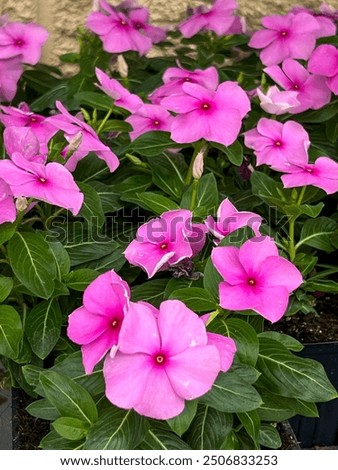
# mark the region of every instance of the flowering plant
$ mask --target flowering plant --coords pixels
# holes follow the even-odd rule
[[[338,188],[337,137],[337,65],[326,58],[336,57],[336,15],[326,7],[321,14],[297,8],[285,15],[264,17],[262,30],[247,34],[244,20],[235,15],[236,1],[218,0],[196,8],[176,29],[166,31],[149,23],[149,11],[130,0],[114,6],[100,0],[79,33],[80,52],[62,55],[62,62],[74,64],[76,72],[67,78],[58,69],[37,64],[47,32],[38,25],[23,25],[4,19],[0,28],[0,120],[4,131],[0,171],[0,354],[14,384],[36,399],[27,407],[31,415],[51,421],[51,430],[40,443],[43,449],[250,449],[281,447],[276,424],[297,414],[317,416],[316,404],[338,397],[319,362],[297,356],[303,345],[288,335],[270,331],[270,325],[286,315],[315,310],[315,292],[338,292],[338,284],[331,278],[337,271],[325,255],[336,250],[338,228],[333,206]],[[155,43],[157,55],[146,56]]]

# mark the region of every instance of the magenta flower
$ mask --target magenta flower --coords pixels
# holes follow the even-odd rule
[[[186,95],[182,89],[183,84],[187,82],[200,84],[206,88],[213,90],[217,88],[219,80],[217,69],[214,67],[210,67],[204,70],[198,69],[191,71],[184,69],[178,62],[178,67],[170,67],[164,72],[163,79],[164,84],[152,92],[149,96],[149,98],[153,104],[159,104],[163,98],[175,95]]]
[[[204,6],[200,6],[192,10],[192,15],[181,23],[179,26],[180,31],[184,37],[189,38],[193,36],[202,30],[213,31],[219,36],[230,34],[230,30],[236,18],[233,11],[237,8],[237,4],[235,0],[214,0],[211,8]]]
[[[0,59],[0,102],[8,102],[12,100],[15,96],[17,91],[17,84],[23,72],[23,66],[21,60],[21,56],[17,56],[12,58],[6,59]]]
[[[332,45],[320,45],[312,54],[309,60],[308,64],[308,68],[309,72],[317,75],[321,75],[327,77],[327,85],[330,90],[336,95],[338,95],[338,48]]]
[[[21,103],[18,108],[7,106],[0,106],[2,113],[0,113],[0,122],[2,122],[5,127],[15,126],[16,127],[30,128],[34,133],[40,145],[40,150],[36,153],[48,154],[48,143],[49,141],[57,131],[57,129],[46,121],[46,117],[32,112],[26,103]]]
[[[336,27],[335,23],[334,18],[330,17],[330,14],[332,14],[332,10],[325,8],[329,7],[324,5],[324,10],[322,5],[320,6],[321,14],[317,13],[309,8],[301,7],[295,7],[290,11],[295,14],[302,13],[307,13],[311,15],[315,18],[318,23],[319,27],[317,34],[317,38],[332,36],[336,35]],[[327,11],[328,15],[325,14],[325,11]]]
[[[87,19],[87,25],[90,30],[99,35],[100,38],[103,43],[103,48],[108,52],[115,53],[119,53],[131,50],[138,51],[141,56],[145,54],[152,48],[152,42],[150,38],[140,33],[139,30],[134,27],[130,19],[123,13],[118,11],[112,7],[104,0],[100,0],[101,11],[91,12]]]
[[[184,410],[185,400],[192,400],[205,394],[210,390],[221,369],[219,352],[216,346],[208,344],[208,338],[203,320],[181,302],[177,300],[169,300],[161,303],[158,315],[154,315],[154,307],[144,302],[132,303],[121,328],[119,340],[119,349],[114,358],[106,357],[103,371],[106,384],[106,396],[114,405],[124,409],[133,409],[142,415],[157,419],[169,419],[178,415]]]
[[[301,125],[294,121],[287,121],[284,125],[278,121],[262,118],[257,122],[257,128],[248,131],[244,133],[244,140],[246,147],[253,149],[257,159],[257,165],[267,164],[272,168],[279,171],[284,171],[288,169],[289,165],[288,161],[298,157],[303,161],[308,159],[307,152],[310,146],[309,135]]]
[[[171,136],[174,141],[180,143],[189,143],[197,141],[203,138],[209,141],[217,142],[227,146],[232,144],[236,139],[240,131],[242,120],[250,109],[250,101],[243,89],[236,82],[228,81],[219,85],[216,91],[210,90],[198,84],[188,83],[183,84],[182,89],[185,95],[173,96],[162,99],[161,104],[168,109],[178,114],[174,120],[171,129]]]
[[[224,279],[219,285],[220,304],[223,308],[236,311],[251,309],[272,322],[278,321],[284,314],[287,308],[290,293],[299,287],[303,281],[301,274],[293,264],[279,255],[277,247],[272,239],[268,237],[256,237],[247,241],[239,248],[231,246],[219,247],[214,248],[211,255],[212,262]]]
[[[8,184],[0,177],[0,224],[7,222],[14,222],[16,218],[16,209],[14,201],[12,192]]]
[[[205,230],[200,227],[201,224],[191,224],[192,214],[189,210],[180,209],[162,213],[161,218],[155,218],[139,227],[136,237],[127,247],[124,254],[130,264],[138,266],[145,270],[150,278],[158,271],[177,264],[182,260],[193,256],[202,249],[205,239]]]
[[[126,109],[132,113],[136,111],[137,109],[143,105],[143,102],[139,96],[131,93],[125,88],[115,79],[111,78],[105,73],[96,67],[95,72],[100,84],[96,84],[103,92],[109,96],[114,99],[114,104],[119,107]]]
[[[83,201],[83,196],[75,182],[71,173],[62,165],[58,163],[49,163],[46,165],[30,161],[20,154],[16,153],[12,155],[12,161],[8,160],[0,160],[0,172],[1,176],[10,187],[14,197],[25,197],[34,198],[69,210],[75,215],[79,214]]]
[[[129,134],[132,141],[136,139],[139,136],[147,132],[154,131],[170,131],[173,120],[173,116],[163,107],[159,105],[145,104],[139,108],[130,116],[124,121],[128,122],[132,127],[133,131]]]
[[[5,129],[3,134],[4,142],[4,146],[9,156],[12,157],[13,154],[19,153],[27,159],[27,160],[38,163],[46,163],[47,158],[47,154],[41,154],[39,141],[33,131],[28,127],[16,127],[12,126]]]
[[[34,65],[40,60],[43,45],[44,45],[48,38],[48,31],[40,25],[33,23],[26,24],[18,22],[12,22],[6,24],[0,28],[0,59],[8,59],[20,55],[23,63]]]
[[[260,58],[264,65],[270,66],[281,63],[287,58],[302,59],[308,59],[315,47],[317,35],[319,30],[319,24],[313,16],[307,13],[300,13],[296,14],[290,13],[286,15],[277,15],[267,16],[262,19],[262,25],[267,28],[254,33],[249,43],[249,46],[258,49],[263,49],[260,54]]]
[[[277,86],[273,86],[268,89],[266,95],[257,87],[257,94],[259,98],[261,108],[266,112],[270,114],[281,115],[281,114],[290,113],[292,109],[293,109],[300,105],[300,103],[297,98],[298,94],[298,91],[280,91]]]
[[[217,217],[216,221],[211,215],[204,222],[210,233],[216,238],[216,242],[218,243],[226,236],[240,228],[247,226],[252,228],[256,236],[260,236],[259,229],[262,222],[262,217],[252,212],[238,211],[228,198],[222,201],[217,211]]]
[[[292,59],[288,59],[283,62],[282,67],[275,65],[265,68],[264,72],[268,75],[279,85],[286,91],[298,91],[297,99],[301,104],[289,110],[289,114],[296,114],[311,109],[318,109],[329,103],[331,98],[331,92],[326,83],[325,77],[310,74],[300,63]]]
[[[81,345],[82,357],[86,374],[92,373],[95,366],[106,354],[112,347],[118,345],[119,339],[119,335],[126,311],[129,305],[130,290],[128,284],[124,281],[112,270],[98,276],[86,289],[83,296],[83,305],[74,311],[69,316],[67,334],[70,339],[74,342]]]
[[[105,161],[111,172],[115,171],[119,165],[119,161],[116,155],[112,152],[110,148],[102,143],[97,135],[90,126],[68,112],[61,102],[57,101],[56,106],[61,114],[55,115],[51,117],[47,118],[47,122],[56,128],[64,131],[66,140],[70,143],[82,133],[82,139],[79,146],[73,153],[66,163],[65,167],[71,171],[74,171],[78,162],[84,158],[90,152],[94,152],[100,159]],[[63,154],[66,155],[69,149],[69,145],[63,150]]]
[[[323,156],[318,158],[314,163],[308,163],[307,159],[303,158],[298,159],[294,158],[289,160],[288,168],[283,170],[287,173],[281,177],[284,187],[289,188],[312,185],[324,190],[328,194],[333,194],[338,191],[338,163],[328,157]]]
[[[163,41],[166,37],[166,31],[162,28],[149,24],[149,10],[146,8],[142,8],[134,8],[129,11],[128,16],[129,20],[130,20],[133,27],[147,37],[149,37],[152,43],[157,43]]]

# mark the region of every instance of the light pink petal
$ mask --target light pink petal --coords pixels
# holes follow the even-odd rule
[[[259,277],[259,285],[271,287],[274,286],[285,286],[289,293],[296,289],[302,284],[303,280],[302,276],[299,270],[289,261],[279,256],[277,257],[272,256],[265,259],[261,266],[261,271]]]
[[[260,297],[260,303],[253,309],[262,316],[273,323],[279,320],[283,316],[287,309],[289,298],[289,294],[287,289],[283,286],[270,287],[262,289],[262,294]]]
[[[128,246],[125,251],[124,254],[129,263],[133,265],[138,266],[145,270],[150,278],[171,259],[175,254],[173,251],[168,251],[155,244],[146,242],[142,243],[138,242],[137,240],[133,240]]]
[[[88,28],[95,33],[100,35],[107,34],[109,33],[114,26],[114,24],[109,16],[106,15],[99,12],[92,12],[87,18],[86,23]]]
[[[245,269],[249,276],[249,277],[260,271],[261,265],[264,260],[269,256],[279,256],[278,250],[276,245],[272,238],[265,236],[260,237],[255,237],[248,240],[241,246],[239,253],[239,260],[242,265]],[[230,281],[227,279],[228,282],[232,282]]]
[[[257,131],[262,135],[266,137],[267,137],[273,141],[282,141],[283,124],[275,120],[264,118],[262,118],[258,121],[257,126]]]
[[[189,38],[190,38],[196,34],[207,26],[207,22],[206,18],[202,15],[194,15],[181,23],[179,26],[179,29],[184,37]]]
[[[207,121],[205,118],[205,128],[203,137],[209,141],[220,143],[226,146],[228,146],[234,143],[238,136],[241,128],[242,123],[241,118],[241,112],[237,109],[224,109],[220,110],[215,110],[212,115]]]
[[[299,85],[303,84],[308,78],[310,75],[306,69],[297,61],[293,59],[287,59],[282,63],[282,68],[284,72],[291,81],[296,84]]]
[[[7,197],[7,198],[0,200],[0,224],[7,222],[14,222],[16,218],[16,209],[14,201],[12,197]],[[0,186],[1,188],[1,183]]]
[[[213,333],[207,333],[208,341],[208,345],[212,345],[216,346],[220,355],[221,363],[221,372],[227,372],[230,368],[233,362],[235,354],[237,350],[236,343],[232,338],[226,337],[222,335]]]
[[[264,68],[263,71],[279,85],[284,89],[287,90],[291,89],[293,85],[292,81],[288,78],[282,70],[280,66],[276,65],[271,65],[271,66]]]
[[[291,15],[271,15],[269,16],[264,16],[262,19],[262,25],[266,28],[277,31],[281,31],[286,30],[290,27],[291,23]]]
[[[109,320],[104,316],[95,313],[89,312],[86,308],[82,306],[69,315],[67,333],[68,337],[74,342],[81,345],[90,343],[95,340],[109,328]]]
[[[302,34],[296,35],[295,33],[293,40],[288,43],[290,53],[289,57],[292,57],[298,59],[303,59],[305,60],[309,58],[316,45],[316,35],[314,34],[311,35],[307,34]]]
[[[236,311],[251,309],[255,309],[256,306],[259,305],[261,298],[261,294],[260,290],[252,288],[248,283],[243,283],[235,285],[231,285],[227,282],[221,282],[219,285],[219,292],[220,304],[222,308],[231,310]]]
[[[323,44],[316,48],[312,54],[309,60],[308,65],[308,71],[315,74],[322,75],[329,77],[335,76],[338,72],[338,51],[336,47],[332,45],[327,45]]]
[[[310,185],[314,185],[315,179],[314,181],[313,175],[309,173],[304,169],[297,172],[284,175],[280,176],[283,183],[284,188],[289,188],[305,186]]]
[[[336,95],[338,95],[338,72],[335,76],[329,79],[328,78],[327,84],[330,90]]]
[[[172,111],[176,113],[187,113],[197,109],[200,105],[200,101],[194,97],[188,95],[184,93],[181,95],[177,95],[169,96],[161,100],[161,105],[167,109]]]
[[[26,127],[16,127],[12,126],[5,129],[3,134],[5,147],[8,154],[10,156],[15,152],[19,152],[25,155],[27,158],[38,155],[40,151],[40,147],[39,142],[36,136],[32,130]]]
[[[107,353],[112,346],[117,344],[118,340],[118,336],[116,331],[108,329],[97,338],[93,341],[91,343],[85,344],[81,347],[83,364],[86,374],[90,374],[93,372],[95,365],[99,363]]]
[[[167,375],[174,390],[180,397],[189,400],[202,396],[210,390],[220,371],[221,367],[220,355],[217,347],[212,345],[190,348],[170,358],[170,362],[166,368]]]
[[[184,303],[178,300],[168,300],[161,303],[160,308],[160,312],[158,318],[158,326],[161,337],[161,348],[164,353],[172,356],[178,354],[191,347],[207,345],[207,339],[205,327],[203,322],[193,311],[186,307]]]
[[[306,38],[310,40],[311,36],[316,36],[319,31],[320,27],[315,17],[312,15],[304,12],[293,15],[291,28],[294,33],[302,34],[306,35]]]
[[[304,89],[304,98],[305,96],[312,101],[311,105],[311,109],[319,109],[329,103],[331,99],[331,91],[328,87],[326,78],[321,76],[313,75],[307,79]]]
[[[132,302],[124,319],[120,333],[119,340],[120,348],[121,352],[128,354],[143,353],[154,355],[160,350],[161,344],[159,329],[158,327],[156,318],[153,311],[153,307],[148,305],[146,302],[140,302],[136,303]]]
[[[260,55],[260,59],[265,66],[271,66],[282,62],[290,56],[290,51],[288,43],[282,39],[278,39],[274,41],[261,51]]]
[[[273,30],[262,30],[255,32],[248,43],[249,47],[260,49],[261,49],[267,46],[277,39],[279,37],[279,33],[277,31]]]
[[[239,259],[239,248],[231,246],[225,247],[218,247],[213,249],[211,255],[211,259],[213,264],[218,271],[227,282],[231,285],[235,285],[242,282],[246,280],[248,276],[244,268]]]
[[[337,32],[337,29],[334,21],[330,18],[328,18],[324,16],[316,16],[316,20],[319,25],[319,30],[316,35],[317,37],[318,38],[330,36],[335,36]]]
[[[8,102],[12,100],[16,94],[18,81],[21,76],[23,72],[23,65],[21,59],[21,55],[12,58],[0,60],[0,102]]]
[[[209,139],[208,138],[210,134],[210,127],[209,120],[208,116],[199,112],[199,110],[195,110],[183,115],[176,116],[172,124],[171,131],[171,137],[174,142],[181,143],[188,143],[195,142],[203,138]]]
[[[235,82],[229,81],[221,83],[216,91],[215,100],[218,106],[223,110],[227,110],[231,108],[238,110],[241,118],[244,118],[251,108],[250,101],[247,95],[241,87]]]

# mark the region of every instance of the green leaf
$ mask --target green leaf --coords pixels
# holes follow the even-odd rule
[[[44,399],[37,400],[28,405],[26,409],[30,415],[41,419],[53,421],[60,417],[60,413],[56,409],[47,399],[43,398]]]
[[[315,402],[323,402],[331,400],[337,396],[337,392],[329,381],[322,365],[318,362],[311,359],[306,359],[298,357],[288,351],[286,347],[279,342],[269,338],[260,337],[260,350],[257,365],[258,370],[263,374],[259,378],[257,383],[269,390],[273,393],[287,397],[298,398],[306,401]]]
[[[97,271],[98,274],[103,273],[109,270],[114,269],[117,273],[121,269],[126,262],[126,259],[124,255],[125,247],[120,247],[114,249],[112,253],[97,259],[92,260],[78,266],[81,270],[83,266],[83,268]]]
[[[204,289],[210,293],[214,299],[218,302],[219,298],[219,283],[223,281],[223,279],[214,266],[212,262],[211,258],[209,258],[205,266],[204,272],[204,276],[203,281]]]
[[[170,427],[177,435],[181,437],[183,433],[185,433],[191,424],[196,414],[197,408],[197,400],[191,400],[185,402],[185,407],[182,413],[181,413],[176,417],[166,421]]]
[[[170,427],[166,428],[160,424],[158,426],[154,426],[150,429],[148,431],[143,441],[138,447],[138,449],[145,450],[191,450],[187,443],[182,440],[177,435],[170,431]]]
[[[54,242],[49,241],[48,244],[50,248],[55,261],[56,267],[57,267],[58,279],[62,280],[62,277],[68,274],[70,269],[70,259],[68,254],[62,243],[61,243],[57,241],[52,241]]]
[[[78,185],[81,191],[84,195],[84,201],[80,211],[78,215],[85,218],[88,223],[90,227],[92,226],[101,228],[103,226],[105,219],[103,210],[100,198],[98,194],[95,189],[91,186],[85,183],[79,182]]]
[[[185,439],[192,449],[201,450],[210,450],[221,449],[223,444],[231,430],[233,423],[233,419],[231,414],[224,413],[208,406],[200,405],[189,430],[185,436]]]
[[[335,100],[324,107],[318,110],[312,111],[308,111],[297,115],[297,121],[301,123],[303,122],[310,123],[320,123],[325,122],[335,116],[338,112],[338,100]],[[326,41],[328,38],[322,38]]]
[[[300,270],[304,276],[310,273],[318,262],[318,257],[311,255],[313,254],[303,253],[297,253],[295,258],[293,262]]]
[[[0,303],[1,303],[8,297],[12,290],[13,286],[13,279],[9,277],[1,276],[0,277]]]
[[[111,119],[105,122],[102,132],[131,132],[133,129],[131,125],[127,122],[116,119]],[[101,121],[100,120],[97,124],[98,127],[101,123]]]
[[[30,311],[27,320],[25,332],[34,353],[41,359],[45,359],[55,346],[61,334],[62,318],[60,307],[57,300],[52,299],[38,304]]]
[[[0,355],[3,355],[12,359],[14,359],[18,356],[20,344],[23,336],[22,325],[20,317],[17,311],[12,307],[8,305],[0,305]]]
[[[227,147],[221,144],[215,143],[210,144],[226,154],[230,162],[236,166],[240,166],[242,164],[243,160],[243,148],[241,144],[237,141],[236,140],[233,144]]]
[[[176,199],[180,199],[185,186],[185,182],[184,179],[187,172],[187,166],[182,156],[171,154],[163,153],[157,157],[152,157],[148,159],[148,163],[152,170],[152,179],[154,184],[168,194]]]
[[[300,342],[291,336],[274,331],[266,331],[261,333],[257,336],[260,338],[269,338],[279,342],[282,344],[289,350],[298,352],[302,350],[304,347]]]
[[[307,291],[315,292],[315,291],[331,293],[338,293],[338,282],[333,281],[328,279],[324,280],[311,280],[311,279],[305,283],[304,289]]]
[[[4,224],[0,224],[0,245],[4,244],[6,242],[11,239],[11,238],[14,234],[16,230],[16,228],[15,224],[9,223],[2,223]]]
[[[82,420],[83,422],[91,424],[97,420],[97,411],[95,403],[89,393],[81,386],[73,380],[63,375],[61,375],[53,371],[46,371],[41,373],[40,380],[42,386],[46,397],[50,402],[59,412],[63,416],[73,417]]]
[[[76,418],[66,417],[60,417],[55,420],[52,424],[52,428],[62,437],[68,440],[77,441],[84,439],[88,431],[88,426],[82,421]]]
[[[122,206],[121,202],[119,201],[120,195],[115,191],[115,187],[107,185],[99,181],[91,181],[90,184],[96,191],[100,199],[102,207],[104,213],[118,211]]]
[[[282,183],[278,182],[264,173],[258,171],[254,171],[251,175],[250,181],[252,186],[252,191],[255,196],[257,196],[269,205],[276,206],[284,212],[288,213],[285,208],[286,204],[292,202],[291,196],[292,190],[288,189],[284,189]]]
[[[314,417],[318,416],[318,412],[314,403],[305,402],[298,399],[276,395],[265,389],[260,389],[259,391],[263,401],[262,405],[256,410],[259,414],[261,421],[271,421],[280,422],[288,419],[298,414],[310,417]]]
[[[54,257],[48,244],[40,233],[34,233],[26,232],[20,233],[18,232],[13,235],[8,244],[8,256],[14,273],[21,283],[35,295],[42,298],[47,299],[53,294],[54,288],[54,280],[56,276],[56,267]]]
[[[67,287],[74,290],[78,291],[83,292],[90,283],[97,277],[99,273],[94,270],[90,269],[77,269],[79,270],[72,271],[64,277],[64,281]]]
[[[84,105],[102,111],[108,111],[112,108],[113,104],[113,99],[108,96],[102,93],[97,92],[83,91],[76,93],[74,97],[78,105],[82,106]]]
[[[142,175],[144,174],[138,174],[125,178],[120,182],[114,185],[114,191],[118,193],[124,194],[128,192],[132,192],[133,194],[137,194],[145,192],[152,184],[152,181],[149,174]]]
[[[214,300],[207,290],[197,287],[191,287],[187,288],[179,289],[171,293],[169,299],[177,299],[185,303],[186,306],[195,312],[209,312],[216,309],[217,306]]]
[[[337,224],[334,220],[327,217],[319,217],[314,220],[308,220],[303,224],[301,232],[300,241],[296,244],[297,248],[303,244],[328,252],[332,252],[335,248],[332,243],[330,239],[334,232],[337,227]]]
[[[167,279],[155,279],[146,282],[143,284],[133,287],[131,291],[132,293],[132,297],[133,301],[145,301],[150,303],[156,307],[158,307],[163,300],[164,292],[166,286],[168,281]]]
[[[141,207],[154,213],[157,215],[161,215],[162,213],[167,211],[179,209],[179,206],[175,202],[164,196],[151,192],[146,192],[142,193],[138,193],[133,196],[125,195],[121,197],[121,200],[129,202],[134,202],[141,206]]]
[[[112,406],[105,410],[96,423],[89,430],[85,444],[84,449],[89,450],[132,450],[140,444],[144,438],[146,433],[146,422],[144,418],[136,413],[132,410],[122,410]]]
[[[248,412],[242,413],[238,413],[237,415],[240,421],[243,425],[247,433],[252,439],[257,447],[258,449],[258,443],[260,428],[260,418],[258,413],[257,410],[253,410]]]
[[[40,447],[44,450],[75,450],[82,449],[83,445],[83,441],[74,441],[68,440],[60,436],[57,432],[53,430],[44,437],[40,443]]]
[[[230,413],[234,413],[250,411],[256,409],[261,405],[262,401],[258,393],[253,386],[244,381],[235,371],[231,370],[226,373],[220,373],[211,390],[205,395],[200,398],[199,402],[212,407],[220,411]]]
[[[127,152],[135,152],[143,156],[151,157],[154,156],[158,156],[162,152],[167,150],[171,148],[186,147],[186,145],[178,144],[174,142],[170,139],[170,133],[161,131],[151,131],[153,132],[148,132],[141,135],[131,143],[127,149]]]
[[[280,436],[276,428],[271,424],[262,424],[259,433],[259,440],[260,444],[269,449],[278,449],[280,448],[282,444]]]
[[[209,173],[202,176],[198,183],[197,189],[197,193],[194,206],[196,208],[194,213],[198,211],[198,216],[203,217],[211,214],[215,212],[218,206],[219,198],[216,178],[213,173]],[[181,202],[181,207],[187,209],[191,209],[191,201],[194,189],[192,184],[183,195]]]

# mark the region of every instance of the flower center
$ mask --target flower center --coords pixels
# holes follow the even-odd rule
[[[313,173],[313,168],[306,168],[306,171],[309,173]]]
[[[30,120],[30,122],[35,123],[33,122],[37,122],[37,119],[35,117],[31,117]]]
[[[252,286],[253,286],[257,283],[256,282],[254,279],[250,278],[249,280],[248,278],[248,284]]]
[[[39,181],[42,183],[46,183],[46,179],[42,177],[38,179],[40,180]]]
[[[128,23],[124,20],[121,20],[120,23],[122,26],[126,26],[127,24]]]
[[[22,46],[24,44],[22,39],[18,39],[16,40],[15,41],[15,45],[18,46]]]
[[[143,27],[144,26],[140,23],[136,23],[135,26],[136,29],[142,29]]]
[[[288,32],[284,30],[285,31],[281,31],[281,33],[280,33],[282,37],[286,37],[288,34]]]
[[[153,120],[153,124],[156,126],[159,126],[160,125],[160,121],[156,120],[154,122]]]
[[[294,83],[292,88],[295,90],[299,90],[299,85],[295,84]]]
[[[162,354],[157,354],[154,358],[156,364],[159,365],[164,365],[166,361],[166,359],[164,355]]]
[[[188,77],[187,77],[183,80],[186,82],[190,82],[192,80]]]
[[[281,141],[276,141],[275,144],[275,146],[280,147],[282,145]]]
[[[203,110],[207,110],[210,109],[210,104],[207,103],[203,103],[201,106],[201,107]]]
[[[160,248],[163,250],[167,248],[168,247],[167,243],[164,243],[160,245]]]
[[[116,319],[115,319],[111,322],[111,326],[114,328],[118,327],[119,323],[120,322]]]

